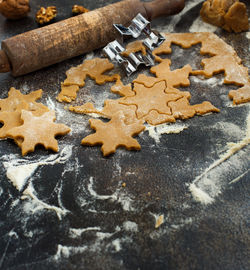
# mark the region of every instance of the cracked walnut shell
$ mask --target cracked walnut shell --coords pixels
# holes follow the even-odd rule
[[[50,6],[46,8],[42,7],[41,7],[36,14],[36,20],[38,24],[42,25],[48,23],[55,18],[57,14],[57,10],[55,6]]]
[[[24,17],[26,17],[30,10],[29,0],[0,0],[0,13],[4,16],[9,19],[15,20],[20,19]]]

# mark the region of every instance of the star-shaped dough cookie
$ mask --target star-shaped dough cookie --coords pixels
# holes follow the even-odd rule
[[[115,152],[118,147],[122,146],[129,150],[138,150],[141,148],[139,143],[132,137],[138,134],[145,129],[145,127],[142,120],[138,120],[132,124],[126,125],[125,122],[125,117],[122,111],[118,111],[112,118],[109,122],[105,123],[100,120],[96,119],[91,119],[89,120],[91,127],[96,130],[96,133],[89,135],[83,139],[81,143],[84,145],[93,145],[102,144],[101,150],[102,150],[104,156],[107,156]]]
[[[46,149],[50,149],[57,152],[58,150],[58,143],[54,136],[67,134],[70,130],[70,128],[63,124],[54,123],[55,119],[55,112],[53,111],[46,112],[40,116],[34,116],[32,112],[23,110],[21,116],[22,121],[23,119],[23,125],[14,128],[8,131],[7,136],[15,139],[22,138],[23,142],[20,145],[22,151],[22,155],[26,155],[29,152],[34,152],[35,146],[39,144],[43,145]]]
[[[137,109],[136,113],[138,118],[140,119],[145,116],[152,110],[156,110],[160,113],[171,115],[171,111],[169,107],[167,106],[168,102],[177,100],[178,99],[182,97],[182,95],[181,94],[171,93],[165,93],[166,86],[166,82],[164,81],[160,81],[153,85],[153,87],[148,88],[146,87],[142,84],[134,83],[134,91],[136,92],[135,96],[124,98],[124,100],[120,102],[121,104],[130,105],[136,105]]]
[[[35,111],[42,108],[43,106],[44,110],[46,106],[40,103],[34,102],[38,99],[41,98],[42,94],[42,90],[40,89],[32,92],[26,95],[24,95],[18,90],[13,87],[11,87],[8,93],[8,98],[2,99],[0,99],[0,111],[15,111],[18,107],[20,110],[20,104],[28,104],[28,110],[33,111]]]

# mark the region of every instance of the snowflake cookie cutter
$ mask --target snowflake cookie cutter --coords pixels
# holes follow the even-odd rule
[[[111,42],[105,47],[103,49],[104,53],[108,56],[110,60],[122,65],[125,69],[127,75],[129,76],[136,71],[139,65],[143,64],[147,66],[152,66],[156,63],[153,54],[152,56],[152,51],[164,42],[165,38],[161,34],[155,30],[151,30],[150,22],[139,13],[132,21],[129,27],[126,27],[120,24],[113,24],[114,28],[119,32],[120,36],[119,41],[115,40]],[[127,56],[129,57],[125,57],[121,54],[126,50],[121,43],[123,44],[125,38],[130,37],[136,39],[143,35],[147,37],[141,41],[146,48],[146,56],[139,52],[131,53]]]

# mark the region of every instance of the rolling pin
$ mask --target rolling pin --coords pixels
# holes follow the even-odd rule
[[[166,16],[175,14],[181,11],[185,5],[184,0],[157,0],[150,2],[142,2],[139,0],[125,0],[70,18],[47,26],[23,33],[7,39],[2,42],[0,53],[0,72],[11,72],[13,76],[17,76],[29,73],[73,57],[81,55],[102,47],[116,38],[117,34],[113,26],[114,23],[122,24],[126,26],[130,24],[131,20],[140,12],[148,21],[160,16]]]

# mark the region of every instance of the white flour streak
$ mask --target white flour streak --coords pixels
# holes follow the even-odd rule
[[[30,198],[34,201],[32,202],[38,205],[35,207],[30,208],[30,211],[35,212],[38,210],[45,209],[51,210],[55,211],[57,215],[60,220],[62,219],[62,215],[64,215],[69,211],[67,210],[62,208],[47,204],[40,200],[39,200],[35,194],[35,191],[31,182],[29,185],[23,192],[21,199],[25,200]]]
[[[116,252],[118,252],[122,249],[121,246],[121,240],[120,239],[116,239],[112,241],[112,245],[114,246]]]
[[[115,201],[121,204],[122,207],[124,211],[133,211],[135,210],[133,206],[132,205],[133,201],[127,194],[123,193],[124,191],[124,189],[122,189],[122,190],[118,188],[113,194],[109,195],[100,195],[94,190],[93,186],[94,184],[93,177],[90,177],[88,186],[88,190],[91,196],[98,200],[108,200]],[[119,185],[121,186],[120,183]]]
[[[6,174],[8,178],[15,187],[16,187],[20,192],[27,182],[32,176],[38,167],[44,165],[52,165],[58,163],[63,163],[67,161],[70,157],[72,154],[72,146],[65,146],[63,150],[58,154],[56,154],[52,155],[45,159],[40,159],[35,162],[27,159],[17,159],[15,155],[12,154],[8,156],[3,156],[2,159],[6,160],[8,160],[3,162],[3,164],[6,170]]]
[[[212,87],[217,87],[219,85],[223,85],[224,81],[223,77],[222,80],[220,77],[220,79],[215,76],[212,77],[207,79],[208,78],[206,78],[202,76],[192,76],[191,75],[190,80],[195,82],[198,83],[208,85],[208,86],[214,88]]]
[[[137,232],[138,230],[138,225],[134,222],[129,221],[125,221],[123,224],[124,231],[125,230],[131,232]]]
[[[233,184],[241,180],[241,178],[245,176],[250,170],[249,168],[247,171],[243,173],[239,176],[237,177],[228,184]]]
[[[250,39],[250,32],[247,32],[246,35],[247,38]]]
[[[71,228],[69,229],[69,233],[72,238],[76,238],[82,235],[82,233],[89,231],[99,231],[102,229],[99,227],[90,227],[86,228],[78,228],[80,229]]]
[[[183,131],[183,130],[188,128],[189,127],[183,124],[179,124],[177,123],[175,124],[162,124],[157,126],[153,126],[147,125],[145,131],[148,131],[150,137],[154,139],[156,143],[159,143],[160,141],[161,135],[164,134],[179,133]]]
[[[193,23],[189,29],[189,32],[215,32],[217,29],[217,27],[213,25],[207,23],[202,20],[200,16],[198,16],[198,17]]]
[[[81,253],[85,251],[87,248],[87,246],[80,247],[68,246],[64,246],[59,244],[57,248],[57,252],[54,256],[55,261],[56,260],[60,260],[62,258],[69,258],[72,253],[75,254]]]
[[[231,169],[233,171],[234,166],[237,166],[238,171],[245,169],[240,167],[243,165],[235,157],[233,164],[224,164],[222,168],[217,172],[217,167],[219,166],[231,157],[232,157],[242,149],[246,147],[250,142],[250,112],[246,120],[247,124],[245,137],[241,141],[237,143],[228,143],[229,149],[217,160],[213,163],[199,176],[190,184],[189,189],[192,194],[194,199],[199,202],[203,204],[211,204],[214,200],[221,192],[222,187],[228,184],[228,181],[223,178],[223,172],[226,176]],[[249,159],[249,154],[243,151],[242,154],[241,159],[244,158]],[[235,182],[240,179],[236,178],[230,182]]]

